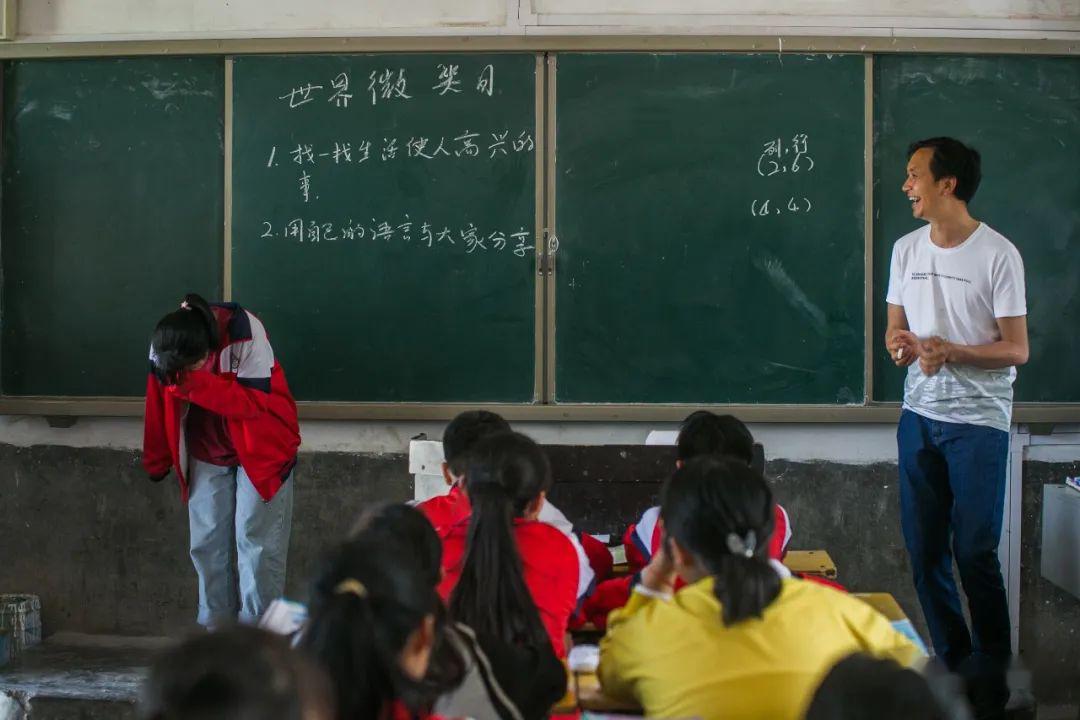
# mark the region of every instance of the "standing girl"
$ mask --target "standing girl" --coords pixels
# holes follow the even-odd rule
[[[175,468],[183,500],[188,504],[190,527],[190,554],[197,573],[199,588],[198,623],[210,627],[233,621],[254,622],[272,600],[283,593],[293,500],[293,472],[300,440],[295,403],[260,320],[235,303],[208,304],[201,296],[188,293],[178,309],[161,319],[153,334],[146,396],[143,463],[152,480],[159,481]]]

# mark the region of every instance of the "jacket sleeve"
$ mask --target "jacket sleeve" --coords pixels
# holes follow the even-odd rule
[[[253,419],[266,411],[269,393],[244,386],[236,379],[220,376],[205,370],[185,373],[175,391],[177,395],[205,409],[227,418],[238,419]]]
[[[145,471],[153,477],[164,475],[171,467],[172,461],[165,429],[163,389],[154,372],[148,372],[144,412],[144,432],[142,462]]]
[[[604,693],[612,698],[637,702],[635,688],[638,668],[650,659],[646,647],[649,639],[655,631],[655,627],[650,627],[650,611],[654,605],[666,601],[637,592],[632,592],[626,605],[609,614],[607,631],[600,641],[600,661],[597,671]]]
[[[227,418],[238,419],[252,419],[267,411],[271,388],[271,376],[275,363],[273,351],[261,322],[249,314],[249,318],[252,336],[250,340],[228,346],[221,352],[237,356],[235,377],[218,375],[204,370],[186,373],[177,389],[178,394],[196,405]]]

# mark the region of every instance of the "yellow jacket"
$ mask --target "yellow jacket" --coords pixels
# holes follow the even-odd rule
[[[601,640],[599,676],[606,695],[639,703],[649,717],[673,718],[799,720],[825,673],[841,658],[858,650],[879,657],[891,657],[906,667],[923,656],[919,649],[891,626],[886,618],[858,599],[819,584],[790,578],[783,580],[781,592],[760,618],[752,618],[725,628],[720,617],[720,605],[713,592],[714,582],[710,576],[682,589],[671,599],[653,598],[635,591],[626,606],[610,613],[606,637]]]

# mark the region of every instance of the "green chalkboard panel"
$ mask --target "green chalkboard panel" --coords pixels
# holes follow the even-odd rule
[[[261,314],[298,399],[360,401],[530,401],[534,400],[536,283],[536,58],[527,54],[373,54],[237,58],[233,73],[233,299]]]
[[[223,246],[223,61],[219,58],[141,58],[137,59],[33,60],[9,62],[4,68],[2,230],[2,343],[0,389],[6,395],[141,395],[145,386],[148,341],[155,321],[191,290],[215,297],[221,293]]]
[[[898,55],[875,58],[875,271],[875,399],[897,401],[903,394],[903,372],[889,362],[883,347],[886,308],[885,299],[892,245],[898,238],[919,226],[901,189],[907,161],[906,149],[911,140],[949,134],[975,146],[982,154],[983,180],[970,206],[971,213],[1008,237],[1022,253],[1026,270],[1030,348],[1030,364],[1020,369],[1014,393],[1017,401],[1048,402],[1080,402],[1080,381],[1075,368],[1080,348],[1080,240],[1080,62],[1077,58],[922,56]]]
[[[556,319],[556,398],[564,402],[808,403],[846,404],[863,402],[863,250],[864,60],[860,56],[700,54],[559,55],[557,60],[556,225],[558,233]]]

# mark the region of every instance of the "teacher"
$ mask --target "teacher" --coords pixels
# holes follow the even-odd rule
[[[953,138],[938,137],[912,143],[908,150],[907,176],[902,188],[911,203],[913,216],[928,223],[898,240],[893,248],[887,297],[888,317],[885,345],[896,365],[907,368],[902,412],[897,432],[902,526],[916,588],[937,656],[966,679],[979,716],[999,713],[1009,697],[1003,677],[1011,652],[1009,611],[997,551],[1001,535],[1015,368],[1028,360],[1024,267],[1019,252],[1009,240],[969,214],[968,206],[981,180],[980,153]],[[964,619],[952,567],[955,558],[972,619],[970,632]]]

